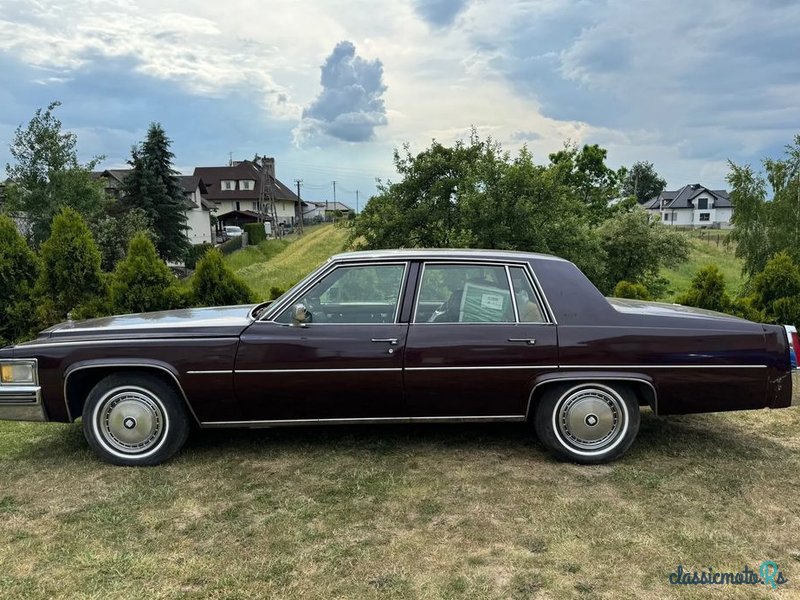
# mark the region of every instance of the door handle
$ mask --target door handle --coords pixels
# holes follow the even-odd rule
[[[391,345],[397,345],[398,343],[398,339],[396,338],[371,338],[371,342],[378,343],[388,343]]]
[[[509,343],[510,342],[516,342],[525,343],[528,345],[535,345],[536,340],[532,338],[508,338]]]

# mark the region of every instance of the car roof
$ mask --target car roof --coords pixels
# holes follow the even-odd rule
[[[513,251],[482,249],[447,248],[445,249],[398,249],[359,251],[340,253],[331,257],[330,261],[352,260],[416,259],[468,259],[472,260],[489,259],[528,261],[532,259],[568,262],[564,259],[552,255],[518,251]]]

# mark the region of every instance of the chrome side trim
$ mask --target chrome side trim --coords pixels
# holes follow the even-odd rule
[[[76,372],[89,369],[118,367],[129,368],[158,369],[170,375],[174,381],[183,398],[186,405],[195,421],[200,425],[200,421],[195,413],[176,375],[169,369],[161,365],[146,362],[122,363],[111,362],[109,363],[95,363],[79,366],[68,370],[64,376],[64,400],[69,422],[74,422],[75,418],[71,414],[67,397],[67,388],[69,377]]]
[[[561,382],[578,381],[583,381],[590,382],[595,380],[616,381],[634,381],[643,383],[649,386],[653,392],[654,400],[654,406],[653,408],[654,414],[658,415],[658,395],[653,383],[645,379],[638,377],[603,375],[597,376],[572,376],[556,377],[537,383],[530,392],[526,410],[526,420],[531,419],[530,410],[533,396],[537,388],[543,385],[550,384],[557,384]]]
[[[237,374],[258,374],[281,373],[317,373],[346,372],[399,372],[403,370],[400,366],[395,368],[341,368],[293,369],[237,369],[233,372]]]
[[[444,366],[422,367],[406,367],[405,371],[421,371],[476,370],[519,370],[542,369],[557,369],[558,365],[504,365],[502,366]]]
[[[238,337],[231,336],[209,337],[197,337],[187,336],[185,337],[155,338],[123,338],[92,340],[66,341],[64,342],[50,342],[40,343],[30,342],[23,345],[15,346],[12,348],[22,350],[37,349],[49,347],[61,347],[112,344],[129,343],[148,343],[183,342],[190,340],[194,342],[201,341],[231,341],[238,340]]]
[[[507,263],[504,266],[507,282],[509,287],[515,322],[518,323],[520,322],[520,318],[517,304],[515,291],[511,277],[509,267]]]
[[[201,426],[205,428],[244,427],[270,427],[316,425],[378,424],[405,423],[455,423],[488,422],[521,422],[526,420],[526,415],[497,415],[495,416],[463,416],[419,417],[395,417],[304,419],[268,420],[238,421],[222,421],[202,422]]]
[[[633,369],[698,369],[721,368],[729,368],[740,369],[745,368],[749,369],[760,368],[767,368],[767,365],[698,365],[652,365],[648,364],[628,365],[565,365],[561,364],[559,368],[564,369]]]
[[[222,374],[231,374],[235,371],[231,370],[193,370],[189,371],[185,371],[187,375],[201,375]]]

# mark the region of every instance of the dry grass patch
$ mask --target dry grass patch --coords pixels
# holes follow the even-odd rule
[[[0,423],[0,596],[11,598],[75,597],[126,598],[147,595],[157,598],[613,598],[623,589],[628,597],[703,598],[709,589],[669,587],[666,576],[680,563],[695,568],[737,569],[775,559],[791,582],[777,596],[790,597],[800,580],[800,509],[795,496],[800,484],[800,411],[794,409],[659,419],[645,412],[639,439],[627,457],[612,465],[586,467],[557,463],[545,454],[526,425],[313,428],[252,431],[206,431],[195,434],[184,452],[168,465],[149,469],[126,469],[102,465],[89,452],[76,425]],[[765,589],[725,587],[713,591],[720,597],[772,597]]]

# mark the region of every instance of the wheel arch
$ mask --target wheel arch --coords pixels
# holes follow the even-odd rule
[[[543,375],[535,379],[529,395],[526,411],[526,421],[530,420],[542,395],[546,390],[554,385],[598,381],[606,384],[616,382],[627,385],[632,389],[640,405],[648,405],[657,416],[658,412],[658,399],[657,388],[651,377],[640,373],[615,372],[611,371],[603,372],[581,371],[582,372],[559,373],[551,373]]]
[[[195,423],[199,425],[199,421],[191,406],[180,382],[177,371],[170,364],[157,361],[144,359],[131,361],[97,360],[80,362],[70,366],[64,373],[64,398],[69,422],[74,422],[82,413],[87,396],[97,383],[109,375],[122,372],[154,374],[177,392]]]

